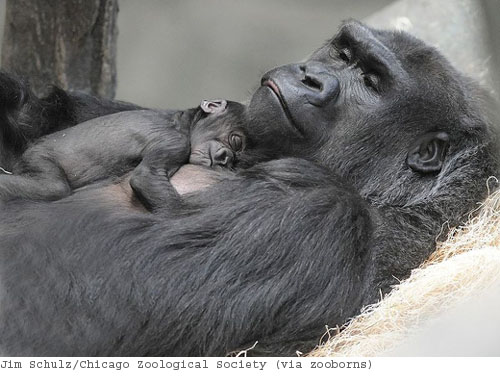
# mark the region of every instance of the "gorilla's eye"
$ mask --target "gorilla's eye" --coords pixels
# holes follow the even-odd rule
[[[229,135],[229,137],[228,141],[231,148],[236,152],[241,151],[243,148],[243,140],[242,136],[236,133],[233,133]]]
[[[379,88],[379,81],[380,81],[378,76],[372,73],[364,73],[362,74],[365,86],[369,88],[378,92]]]
[[[338,53],[339,58],[348,64],[351,62],[352,58],[352,53],[350,49],[346,47],[339,50]]]

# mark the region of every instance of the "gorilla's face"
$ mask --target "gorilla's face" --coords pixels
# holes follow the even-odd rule
[[[452,147],[472,138],[473,130],[484,129],[483,125],[469,111],[465,97],[462,78],[437,51],[408,34],[394,31],[377,31],[357,22],[350,22],[342,26],[338,34],[319,49],[306,62],[278,67],[266,73],[262,78],[260,88],[254,93],[249,108],[249,114],[258,133],[266,123],[273,126],[274,137],[279,137],[288,154],[305,155],[330,166],[356,185],[361,193],[368,184],[370,195],[377,191],[401,191],[397,186],[389,187],[396,177],[400,183],[416,178],[437,176],[442,170],[450,151],[459,150]]]
[[[355,127],[356,123],[384,107],[383,98],[394,82],[403,83],[407,82],[407,75],[394,53],[375,37],[371,30],[358,23],[352,23],[343,26],[339,34],[318,50],[306,62],[278,67],[266,73],[261,80],[261,85],[252,98],[250,108],[263,108],[271,112],[273,121],[281,123],[281,128],[287,129],[292,139],[300,140],[300,143],[309,143],[317,147],[327,141],[333,130],[348,125]],[[269,115],[261,113],[261,117]]]
[[[204,100],[200,106],[200,118],[196,120],[191,130],[191,150],[189,161],[192,164],[210,167],[215,169],[219,168],[230,169],[242,158],[241,154],[245,153],[246,145],[246,135],[243,127],[245,116],[245,106],[237,102],[221,100]]]

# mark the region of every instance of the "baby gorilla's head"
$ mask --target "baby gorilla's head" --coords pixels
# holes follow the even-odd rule
[[[245,106],[236,102],[221,100],[203,100],[199,109],[199,114],[191,129],[191,151],[189,162],[193,164],[207,166],[213,168],[224,168],[231,169],[240,164],[248,146],[248,139],[245,130]],[[243,158],[244,161],[248,160]]]

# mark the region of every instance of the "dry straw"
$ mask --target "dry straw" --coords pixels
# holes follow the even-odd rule
[[[308,356],[375,356],[385,354],[393,349],[430,319],[476,294],[487,290],[492,284],[500,281],[500,190],[489,197],[463,227],[452,230],[446,242],[440,243],[437,249],[421,267],[413,271],[409,278],[395,287],[393,291],[377,304],[363,309],[362,313],[353,319],[342,329],[329,329],[323,339],[325,343],[312,352]]]

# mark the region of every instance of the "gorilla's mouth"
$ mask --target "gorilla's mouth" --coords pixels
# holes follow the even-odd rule
[[[265,86],[269,88],[276,96],[288,121],[293,128],[299,133],[302,138],[303,136],[303,132],[293,120],[291,114],[287,105],[282,96],[279,88],[274,81],[268,78],[264,78],[262,81],[261,86]]]

